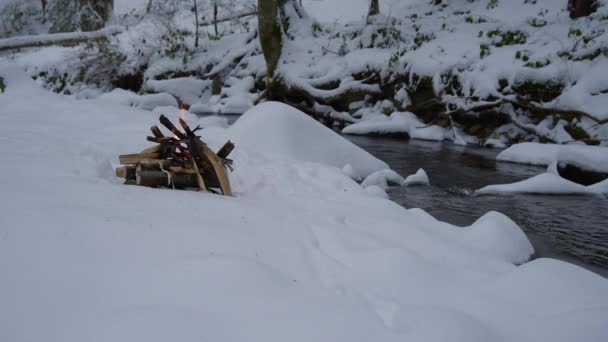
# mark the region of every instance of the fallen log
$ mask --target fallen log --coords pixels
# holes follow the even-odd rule
[[[159,153],[142,153],[138,154],[132,154],[120,155],[119,158],[119,162],[122,164],[135,164],[141,161],[141,160],[150,159],[157,159],[161,156],[160,155]]]
[[[74,45],[93,40],[107,40],[109,36],[123,32],[124,28],[117,26],[110,26],[97,31],[85,32],[76,32],[49,34],[24,36],[20,36],[3,39],[0,39],[0,51],[24,48],[49,46],[52,45]]]
[[[233,144],[230,140],[224,144],[216,154],[219,158],[226,159],[230,153],[231,153],[235,146],[234,143]]]
[[[116,168],[116,176],[125,179],[135,179],[136,177],[136,167],[132,166],[124,166]]]
[[[136,171],[136,184],[139,185],[151,187],[167,187],[180,189],[187,188],[197,188],[197,174],[184,174],[158,170],[147,170],[139,168]]]

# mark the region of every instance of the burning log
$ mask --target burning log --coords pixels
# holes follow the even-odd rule
[[[227,167],[231,168],[232,161],[226,158],[234,148],[234,144],[229,141],[215,154],[195,133],[202,128],[191,129],[181,117],[178,121],[183,131],[179,130],[166,116],[160,115],[159,122],[170,131],[173,136],[165,136],[158,126],[152,126],[150,130],[154,136],[148,136],[146,140],[157,143],[137,154],[128,154],[119,156],[120,163],[125,165],[117,168],[116,173],[117,177],[124,178],[126,184],[133,184],[152,187],[166,187],[178,189],[198,189],[202,191],[215,191],[214,188],[219,190],[223,195],[232,196],[230,184],[226,172]]]

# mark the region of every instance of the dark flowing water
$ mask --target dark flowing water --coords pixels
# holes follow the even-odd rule
[[[448,143],[376,137],[345,136],[351,141],[389,164],[391,168],[404,176],[414,173],[422,167],[430,177],[431,187],[392,187],[390,193],[391,199],[408,208],[421,208],[440,220],[461,226],[467,226],[489,211],[498,211],[508,216],[525,231],[535,248],[537,257],[553,257],[571,262],[608,277],[608,199],[592,196],[550,196],[517,194],[513,195],[491,195],[477,196],[473,195],[474,190],[492,184],[499,184],[516,182],[544,172],[545,168],[494,161],[499,150],[473,147],[463,147]]]

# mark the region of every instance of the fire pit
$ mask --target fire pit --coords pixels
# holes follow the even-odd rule
[[[194,133],[200,130],[200,125],[191,130],[183,118],[177,119],[184,132],[178,129],[166,116],[160,115],[159,122],[170,131],[173,136],[165,136],[157,125],[150,128],[153,136],[148,136],[147,140],[157,144],[137,154],[119,155],[119,162],[124,165],[116,168],[116,175],[125,179],[125,184],[133,184],[151,187],[166,187],[176,189],[194,189],[222,194],[228,196],[232,196],[229,180],[226,173],[227,168],[232,170],[232,160],[227,158],[234,148],[234,144],[228,140],[216,154]]]

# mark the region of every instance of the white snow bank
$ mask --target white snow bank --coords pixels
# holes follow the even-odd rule
[[[608,195],[608,179],[607,179],[603,181],[595,184],[593,184],[587,187],[588,188],[593,191],[599,193]]]
[[[102,100],[116,103],[127,106],[136,107],[145,110],[152,111],[159,107],[171,107],[177,110],[179,105],[175,97],[168,93],[149,94],[145,95],[139,95],[131,91],[116,88],[110,92],[100,95],[98,98]]]
[[[144,85],[144,90],[159,93],[163,92],[168,93],[179,99],[184,103],[188,105],[191,105],[198,101],[202,97],[204,93],[211,85],[211,81],[198,79],[193,77],[181,77],[183,78],[178,78],[166,80],[148,80]]]
[[[387,169],[388,165],[345,139],[336,133],[297,109],[278,102],[267,102],[256,106],[241,116],[229,130],[230,139],[238,146],[246,146],[261,153],[303,161],[317,162],[341,168],[349,163],[357,176],[364,177],[376,171]]]
[[[159,93],[157,94],[150,94],[138,96],[131,99],[131,106],[137,107],[146,110],[153,110],[158,107],[165,106],[172,106],[177,108],[179,105],[175,97],[168,93]]]
[[[364,187],[375,185],[380,187],[386,189],[391,185],[395,185],[399,186],[403,184],[404,180],[403,177],[396,172],[389,169],[374,172],[365,178],[361,184]]]
[[[518,225],[506,216],[498,212],[493,211],[484,215],[477,220],[470,226],[464,229],[464,240],[480,249],[493,255],[503,257],[504,261],[516,264],[521,264],[528,261],[534,253],[534,249],[525,234]]]
[[[516,193],[547,194],[563,194],[595,194],[597,193],[588,187],[572,182],[552,173],[544,173],[516,183],[497,185],[490,185],[475,191],[476,194]]]
[[[445,129],[438,126],[428,126],[421,122],[413,113],[407,112],[395,112],[388,117],[384,115],[379,115],[366,120],[349,125],[341,131],[345,134],[361,135],[372,134],[379,134],[381,135],[401,133],[406,134],[411,138],[429,140],[440,141],[445,139]]]
[[[599,146],[544,144],[528,142],[514,145],[503,151],[497,157],[497,161],[504,161],[527,164],[538,165],[549,165],[556,162],[560,163],[563,162],[574,165],[583,169],[600,172],[608,172],[608,148]]]
[[[407,176],[405,180],[404,180],[402,184],[407,186],[414,185],[430,185],[429,177],[428,176],[426,172],[421,168],[420,167],[415,174]]]
[[[211,194],[121,185],[112,172],[119,154],[139,151],[151,145],[145,141],[149,126],[158,122],[150,112],[100,99],[78,100],[45,92],[20,70],[0,60],[0,73],[8,87],[0,96],[0,153],[3,157],[0,181],[0,341],[204,341],[353,341],[449,341],[476,342],[499,341],[605,342],[608,336],[608,281],[583,269],[555,260],[536,260],[518,267],[511,264],[525,248],[505,219],[495,215],[465,229],[437,221],[422,210],[407,210],[390,201],[369,196],[374,186],[363,189],[334,166],[293,160],[292,155],[267,155],[264,149],[237,143],[232,155],[236,172],[228,174],[237,197],[230,198]],[[295,127],[314,133],[316,140],[332,141],[322,152],[341,144],[281,106],[270,104],[261,108],[275,110],[289,119],[257,113],[258,124],[241,122],[240,126],[261,130],[250,135],[274,136],[277,128],[291,127],[286,134],[296,137],[299,132],[283,121],[301,125]],[[234,130],[211,127],[203,131],[204,140],[216,150]],[[289,146],[289,150],[310,149],[310,136],[302,144]],[[500,240],[513,246],[488,246]],[[381,188],[374,188],[377,195],[387,196]]]

